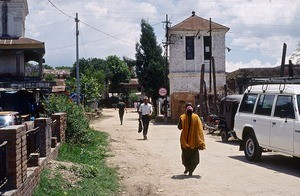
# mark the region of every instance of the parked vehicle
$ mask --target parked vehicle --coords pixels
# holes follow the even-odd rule
[[[20,112],[12,111],[0,111],[0,128],[7,126],[15,125],[19,125],[22,124],[22,119],[20,114],[18,113]]]
[[[220,132],[221,138],[223,142],[227,142],[230,137],[235,137],[233,138],[237,139],[235,132],[233,131],[234,125],[234,121],[235,115],[237,111],[238,106],[243,96],[241,95],[228,95],[224,97],[223,97],[220,102],[220,111],[218,128]]]
[[[208,115],[206,120],[204,124],[204,128],[208,130],[210,134],[211,134],[218,130],[219,122],[220,121],[219,116],[218,116],[214,114],[209,114],[211,115]]]
[[[262,151],[275,151],[280,152],[297,157],[300,157],[300,84],[290,84],[294,82],[289,80],[284,83],[277,83],[273,80],[273,84],[264,84],[249,86],[244,93],[243,98],[239,106],[238,110],[235,116],[234,130],[237,136],[240,140],[240,150],[244,150],[245,157],[250,161],[255,161],[261,158]]]

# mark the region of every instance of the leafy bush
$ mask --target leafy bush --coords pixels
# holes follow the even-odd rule
[[[55,80],[55,75],[53,74],[47,74],[45,77],[45,81],[52,82],[56,81]]]
[[[82,143],[89,142],[91,133],[91,131],[89,127],[89,122],[87,118],[85,117],[83,108],[78,106],[65,95],[56,95],[52,94],[49,98],[48,100],[44,100],[43,102],[44,110],[45,108],[45,113],[49,116],[54,113],[60,112],[64,112],[67,113],[67,119],[66,140],[67,142],[76,143]]]
[[[76,176],[87,178],[92,178],[96,177],[99,173],[99,169],[97,167],[90,165],[85,164],[82,164],[78,165],[74,165],[69,169],[74,173],[75,173]]]
[[[135,102],[133,101],[138,101],[139,99],[139,98],[136,93],[137,92],[133,91],[129,94],[128,98],[131,103]]]

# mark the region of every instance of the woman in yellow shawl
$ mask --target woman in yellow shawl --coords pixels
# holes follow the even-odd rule
[[[186,113],[181,115],[179,119],[178,128],[178,129],[182,130],[180,138],[181,147],[182,151],[182,164],[186,167],[184,172],[186,175],[189,171],[189,176],[193,176],[192,175],[196,167],[199,163],[199,150],[204,150],[205,148],[205,141],[203,131],[202,123],[198,115],[194,113],[193,114],[193,109],[192,104],[188,103],[185,108],[186,109]]]

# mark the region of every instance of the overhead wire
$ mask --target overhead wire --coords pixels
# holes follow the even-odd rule
[[[82,30],[81,33],[79,33],[81,36],[83,49],[84,51],[85,57],[87,57],[86,53],[84,39],[83,41]],[[79,22],[79,24],[79,30],[81,27]]]
[[[47,1],[55,8],[59,11],[66,16],[70,18],[75,18],[71,16],[68,14],[67,14],[59,8],[50,0]]]

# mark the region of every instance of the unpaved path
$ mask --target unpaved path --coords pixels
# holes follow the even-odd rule
[[[200,164],[196,169],[193,177],[189,177],[183,174],[184,168],[181,163],[181,151],[179,141],[180,132],[175,125],[154,124],[150,122],[148,140],[143,140],[142,135],[137,132],[137,122],[138,114],[131,108],[124,116],[124,122],[121,126],[118,117],[118,110],[110,109],[103,109],[104,118],[92,122],[92,125],[95,129],[109,133],[113,157],[108,158],[107,163],[113,167],[117,167],[122,178],[122,183],[124,187],[121,195],[173,195],[184,196],[207,195],[283,195],[300,195],[300,163],[295,161],[290,157],[280,155],[271,153],[263,154],[261,162],[256,163],[252,163],[245,160],[243,152],[238,151],[239,146],[235,140],[228,143],[221,143],[219,136],[205,135],[207,146],[207,150],[200,152],[201,160]]]

